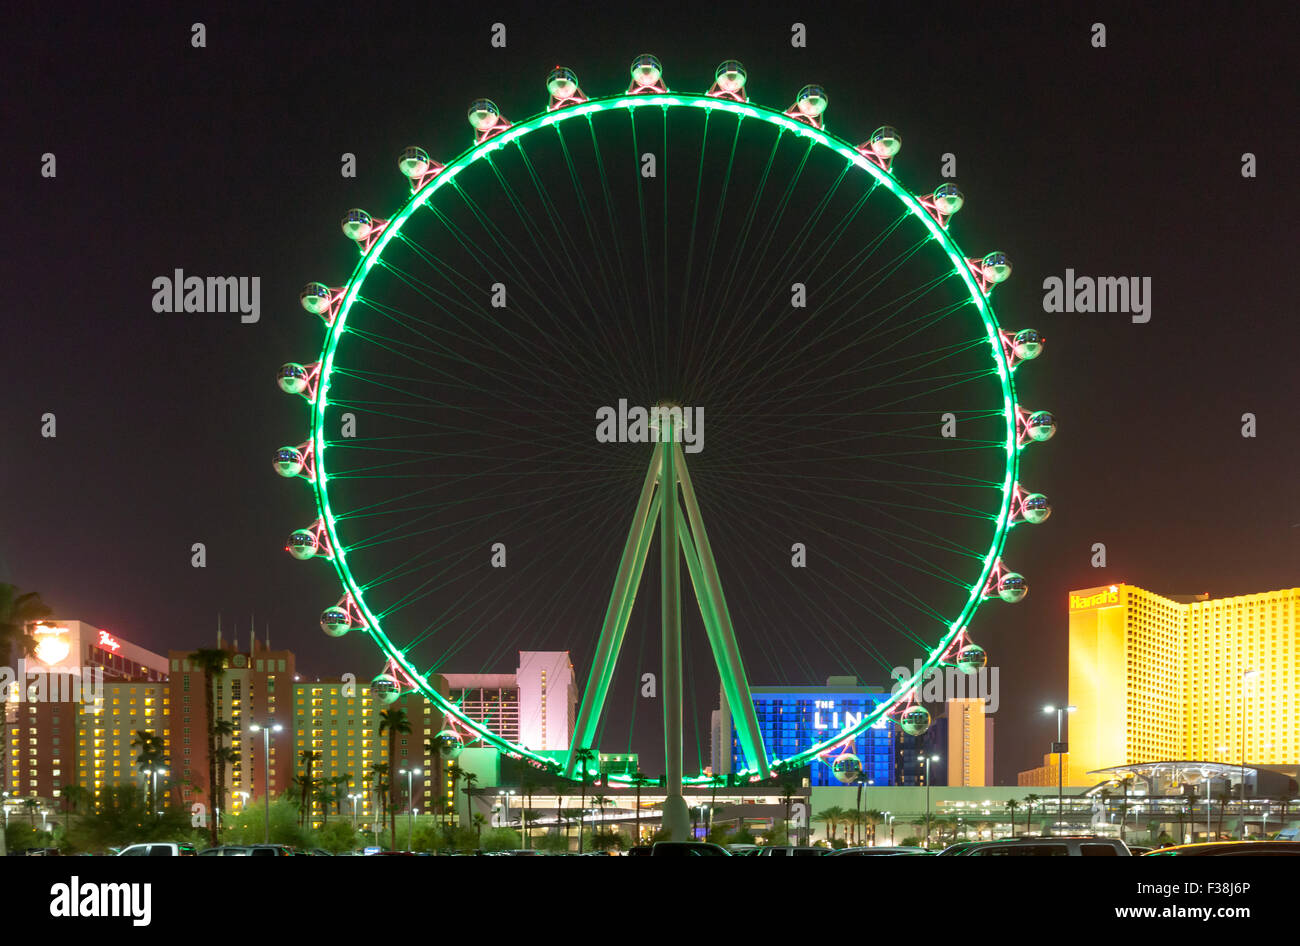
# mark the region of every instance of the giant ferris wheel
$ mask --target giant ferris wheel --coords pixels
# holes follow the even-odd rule
[[[361,257],[343,285],[308,284],[300,301],[325,329],[318,360],[281,366],[278,385],[310,404],[309,436],[276,452],[276,472],[309,484],[315,519],[289,536],[295,558],[330,560],[343,589],[320,619],[326,635],[366,634],[386,664],[371,690],[384,703],[411,689],[436,702],[453,724],[444,740],[474,739],[558,776],[574,777],[581,751],[662,728],[667,825],[684,825],[683,785],[712,778],[685,762],[690,733],[700,755],[701,693],[722,692],[745,763],[735,778],[754,781],[833,757],[869,727],[890,719],[911,735],[930,726],[917,688],[935,668],[977,672],[988,660],[969,629],[984,600],[1020,601],[1028,585],[1001,557],[1010,530],[1049,517],[1048,499],[1020,484],[1021,451],[1055,433],[1052,414],[1020,408],[1014,378],[1044,347],[1038,332],[1000,329],[990,297],[1012,268],[1001,251],[968,258],[948,228],[965,199],[952,182],[917,195],[893,171],[903,137],[887,125],[856,146],[826,129],[827,91],[809,84],[784,111],[750,102],[742,64],[724,61],[706,93],[670,91],[656,57],[636,58],[626,93],[589,98],[567,67],[550,72],[546,111],[513,123],[488,99],[471,104],[472,145],[444,165],[416,146],[399,156],[410,194],[389,218],[352,209],[342,222]],[[442,695],[430,679],[448,669],[491,668],[518,650],[569,650],[587,672],[569,752],[542,752]],[[805,683],[833,672],[880,680],[902,665],[908,677],[869,712],[784,758],[767,745],[754,711],[751,681]],[[661,675],[656,712],[636,709],[645,667]]]

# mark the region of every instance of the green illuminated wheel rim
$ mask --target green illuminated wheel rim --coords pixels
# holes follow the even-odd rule
[[[1012,375],[1043,348],[1038,333],[1001,331],[988,296],[1011,271],[1002,253],[966,258],[946,228],[963,199],[951,184],[919,197],[890,172],[898,135],[887,127],[858,147],[820,128],[826,93],[809,86],[787,113],[733,98],[649,91],[589,100],[579,96],[514,125],[483,100],[470,111],[481,140],[443,167],[415,147],[402,154],[413,194],[388,221],[353,210],[343,224],[363,254],[344,287],[308,286],[302,304],[328,327],[318,362],[281,368],[280,386],[311,402],[311,438],[276,454],[277,472],[310,480],[319,518],[289,538],[295,557],[331,559],[344,595],[321,619],[332,637],[355,629],[375,640],[398,687],[417,689],[481,742],[555,773],[564,768],[555,753],[523,745],[501,726],[472,717],[431,685],[433,674],[498,667],[512,650],[572,650],[580,686],[650,449],[645,443],[599,443],[591,409],[670,402],[704,407],[703,448],[687,456],[752,682],[812,685],[841,672],[894,689],[859,721],[772,763],[776,772],[798,768],[846,745],[887,716],[913,734],[929,725],[916,689],[932,668],[978,670],[987,659],[968,631],[984,599],[1020,600],[1028,586],[1000,560],[1011,526],[1047,518],[1048,502],[1018,485],[1020,450],[1056,430],[1051,415],[1020,410]],[[654,667],[642,650],[628,668]],[[499,543],[508,564],[492,570]]]

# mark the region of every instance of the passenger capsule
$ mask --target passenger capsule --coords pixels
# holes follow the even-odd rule
[[[633,61],[630,70],[633,84],[645,88],[653,87],[658,84],[662,76],[662,66],[658,58],[649,54],[642,54]]]
[[[909,735],[918,736],[926,732],[931,724],[930,712],[920,705],[914,705],[903,714],[899,721],[900,728]]]
[[[989,283],[996,284],[1003,282],[1011,275],[1012,267],[1006,254],[999,252],[993,252],[986,255],[981,261],[980,268],[983,276]]]
[[[417,146],[409,146],[403,150],[399,158],[398,165],[400,172],[409,179],[419,178],[429,170],[431,159],[428,153],[423,149]]]
[[[964,196],[954,183],[946,183],[936,188],[932,195],[932,199],[938,211],[946,216],[950,216],[958,212],[964,204]]]
[[[554,98],[560,100],[570,98],[579,91],[579,85],[578,78],[573,70],[566,67],[557,66],[547,77],[546,86],[549,94]]]
[[[882,126],[873,133],[869,142],[871,150],[879,157],[886,160],[890,159],[897,155],[901,149],[902,142],[901,135],[896,129],[890,126]]]
[[[795,105],[801,114],[812,119],[817,119],[824,113],[829,103],[829,98],[826,92],[820,85],[806,85],[799,91]]]
[[[373,219],[366,211],[359,209],[352,209],[346,214],[341,223],[342,232],[350,239],[356,242],[364,241],[371,233],[373,229]]]
[[[831,764],[832,774],[841,784],[851,784],[857,781],[861,776],[863,769],[861,761],[856,755],[846,752],[836,757]]]
[[[286,548],[296,559],[305,560],[313,558],[318,552],[318,540],[316,536],[311,530],[301,529],[294,531],[289,538]]]
[[[291,394],[300,394],[307,389],[309,381],[309,373],[303,365],[296,363],[286,363],[279,368],[277,375],[277,382],[282,391]]]
[[[495,126],[500,116],[499,108],[489,99],[479,99],[472,103],[467,114],[468,119],[472,127],[481,132],[489,130]]]
[[[318,282],[310,282],[300,292],[300,301],[304,309],[312,314],[319,315],[328,310],[332,293],[325,284]]]
[[[371,696],[382,705],[391,705],[400,697],[400,686],[396,678],[388,674],[381,673],[372,680],[370,687]]]
[[[1038,524],[1050,517],[1052,510],[1051,506],[1046,496],[1040,493],[1033,493],[1024,497],[1021,504],[1021,514],[1024,520],[1032,524]]]
[[[730,93],[739,93],[745,86],[747,79],[746,71],[740,62],[733,60],[729,60],[720,64],[715,71],[715,83],[720,90]]]
[[[973,674],[987,665],[987,655],[984,649],[976,644],[967,644],[959,650],[955,662],[958,670],[965,674]]]
[[[1013,352],[1016,358],[1022,360],[1031,360],[1036,358],[1041,354],[1045,344],[1045,339],[1038,331],[1031,329],[1023,329],[1016,334],[1013,341]]]
[[[339,607],[327,608],[321,615],[320,624],[326,634],[335,638],[344,636],[351,629],[351,620],[347,611]]]
[[[291,446],[283,446],[276,451],[273,465],[276,472],[283,477],[294,477],[301,473],[305,465],[305,458],[302,452],[298,448]]]
[[[1053,437],[1056,431],[1056,425],[1053,415],[1047,411],[1037,411],[1030,415],[1026,423],[1026,432],[1033,441],[1043,442],[1049,440]]]
[[[460,755],[464,747],[461,737],[452,730],[448,729],[441,731],[434,736],[432,741],[439,754],[448,759],[454,760]]]
[[[1008,603],[1016,603],[1023,599],[1028,593],[1028,585],[1023,576],[1014,572],[1004,572],[1000,578],[997,593],[1002,600]]]

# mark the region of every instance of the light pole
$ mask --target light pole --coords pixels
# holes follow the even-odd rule
[[[263,785],[265,814],[264,823],[264,843],[269,844],[269,837],[270,819],[269,815],[271,795],[269,777],[269,760],[270,738],[272,732],[280,732],[283,728],[281,724],[273,723],[261,725],[255,722],[249,726],[250,732],[261,732],[263,736],[264,748],[264,781]]]
[[[1254,669],[1243,671],[1241,682],[1241,791],[1242,808],[1244,813],[1246,795],[1246,717],[1247,719],[1245,688],[1247,679],[1254,681],[1260,673]],[[1245,824],[1243,813],[1242,826],[1242,836],[1244,839]]]
[[[937,761],[941,758],[938,754],[933,754],[925,757],[926,808],[925,818],[926,824],[925,846],[928,851],[930,844],[930,823],[931,819],[930,812],[930,765],[931,761]]]
[[[358,800],[364,797],[361,793],[348,793],[348,797],[351,803],[354,834],[357,830],[357,806]]]
[[[150,813],[156,816],[160,813],[157,810],[157,776],[160,774],[166,775],[166,770],[162,768],[152,768],[144,769],[142,773],[150,778],[151,782],[150,800],[155,810]]]
[[[890,811],[884,812],[886,820],[886,824],[889,830],[889,845],[894,847],[894,824],[896,816]]]
[[[1053,750],[1058,757],[1058,827],[1063,819],[1063,756],[1067,747],[1063,740],[1063,722],[1065,714],[1075,712],[1078,706],[1070,705],[1059,707],[1049,705],[1044,707],[1044,713],[1056,712],[1058,725],[1057,734],[1057,739],[1053,746]]]
[[[408,807],[408,850],[412,850],[413,832],[413,810],[412,806],[413,798],[413,776],[421,774],[422,770],[418,767],[410,769],[400,769],[399,774],[407,775],[408,783],[407,803]]]
[[[874,785],[874,780],[859,778],[856,799],[856,818],[854,826],[856,830],[860,830],[861,826],[862,803],[863,791],[864,785]]]

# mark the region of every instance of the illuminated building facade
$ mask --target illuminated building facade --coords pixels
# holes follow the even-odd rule
[[[443,716],[436,706],[417,692],[406,693],[388,708],[372,699],[369,684],[338,680],[294,683],[293,688],[293,771],[301,778],[309,774],[303,753],[312,753],[309,772],[315,786],[328,790],[334,798],[329,813],[352,817],[350,794],[357,794],[357,824],[369,827],[382,810],[378,791],[382,780],[394,776],[400,805],[410,805],[426,813],[432,808],[441,811],[451,799],[452,783],[448,770],[453,760],[434,757],[426,747],[443,726]],[[395,765],[388,757],[388,732],[380,733],[381,713],[389,709],[404,710],[411,732],[397,734]],[[312,823],[318,827],[326,815],[321,800],[311,799]],[[416,768],[421,772],[410,779],[412,799],[406,799],[408,779],[400,772]],[[382,776],[374,767],[388,764],[390,776]],[[443,682],[435,675],[430,680],[436,687]]]
[[[568,651],[544,652],[520,651],[516,673],[443,674],[449,689],[449,698],[468,717],[487,726],[504,738],[537,751],[566,750],[576,722],[578,693],[573,667]]]
[[[1207,595],[1165,596],[1129,585],[1119,584],[1069,593],[1070,664],[1069,701],[1079,709],[1069,717],[1068,783],[1086,784],[1088,772],[1114,766],[1173,759],[1288,765],[1300,762],[1300,713],[1298,675],[1300,656],[1300,588],[1213,599]]]
[[[946,701],[944,709],[924,736],[923,741],[927,752],[939,756],[939,760],[931,764],[931,784],[943,784],[953,787],[982,787],[993,783],[993,717],[986,713],[986,701],[981,698],[954,698]]]
[[[853,725],[890,696],[881,688],[860,685],[856,677],[830,677],[825,687],[751,687],[761,737],[771,758],[789,758]],[[891,721],[882,720],[853,739],[846,749],[861,760],[863,780],[879,785],[895,784],[895,727]],[[713,740],[712,763],[714,773],[725,775],[744,769],[746,763],[725,696],[720,694],[720,707],[712,716]],[[812,763],[809,775],[811,786],[842,785],[831,770],[829,760],[837,751]]]
[[[103,629],[78,620],[48,620],[27,628],[36,643],[36,654],[3,671],[3,754],[0,760],[0,784],[11,797],[33,797],[53,802],[75,783],[99,797],[105,788],[129,784],[141,787],[145,778],[135,760],[139,751],[131,745],[138,730],[151,731],[164,740],[164,752],[169,752],[169,699],[165,682],[167,659]]]

